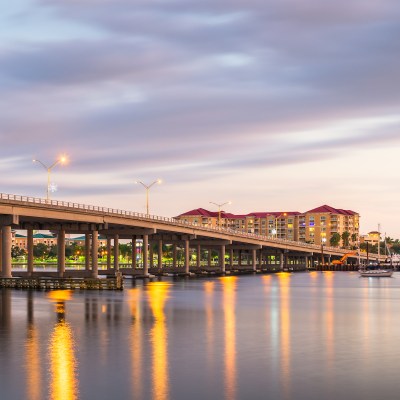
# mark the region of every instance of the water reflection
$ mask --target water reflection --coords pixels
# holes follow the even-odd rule
[[[142,293],[139,289],[135,288],[128,291],[129,302],[132,319],[130,339],[130,343],[132,366],[132,391],[133,397],[139,399],[143,398],[142,371],[142,319],[141,298]]]
[[[150,332],[150,337],[152,348],[152,378],[153,398],[157,400],[165,400],[169,399],[169,381],[168,358],[168,350],[167,346],[168,338],[168,332],[164,307],[168,297],[170,287],[170,283],[160,282],[152,282],[147,286],[148,291],[147,291],[150,307],[152,311],[154,319],[154,325]]]
[[[332,368],[333,361],[334,355],[334,341],[335,337],[334,326],[335,321],[334,320],[334,272],[326,272],[323,274],[324,278],[326,287],[325,294],[325,301],[326,305],[325,314],[326,343],[328,369]]]
[[[65,302],[71,299],[71,291],[54,291],[49,293],[48,298],[55,302],[55,311],[57,315],[57,322],[54,326],[50,339],[49,347],[50,365],[50,399],[55,400],[74,400],[78,398],[77,362],[75,356],[74,339],[72,330],[70,326],[65,320]]]
[[[229,400],[234,400],[236,397],[236,324],[235,310],[236,294],[237,277],[232,276],[221,278],[220,282],[222,283],[223,293],[224,319],[224,333],[225,353],[224,357],[225,365],[225,397]]]
[[[27,300],[28,298],[27,310],[28,320],[26,344],[25,345],[26,350],[25,357],[25,363],[27,379],[27,400],[41,400],[41,362],[38,330],[34,323],[33,308],[33,294],[29,290]]]
[[[291,327],[290,314],[290,282],[289,282],[291,275],[288,273],[277,273],[280,293],[280,345],[281,367],[281,379],[283,398],[287,399],[291,399],[291,391],[290,384],[291,386],[290,374],[291,352],[291,342],[290,331]]]

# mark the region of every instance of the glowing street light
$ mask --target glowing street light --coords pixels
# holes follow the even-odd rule
[[[52,165],[48,166],[41,161],[37,159],[33,159],[33,163],[38,163],[43,166],[43,167],[47,172],[47,182],[46,199],[48,203],[50,200],[50,191],[52,192],[56,191],[56,187],[55,185],[51,183],[50,178],[51,180],[51,171],[55,166],[59,164],[63,165],[67,163],[67,157],[63,155],[55,161]]]
[[[152,186],[156,184],[161,184],[162,182],[162,180],[161,179],[157,179],[149,185],[144,184],[142,181],[135,181],[135,184],[141,184],[146,190],[146,215],[149,215],[149,191]]]
[[[233,203],[230,201],[220,204],[213,202],[210,201],[210,203],[216,205],[218,208],[218,226],[220,229],[221,219],[221,207],[223,207],[225,205],[229,205]]]

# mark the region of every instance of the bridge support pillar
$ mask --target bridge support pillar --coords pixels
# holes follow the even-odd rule
[[[210,248],[208,248],[208,265],[209,269],[211,267],[212,257],[212,252]]]
[[[142,253],[143,261],[143,274],[144,276],[148,276],[149,274],[148,255],[148,235],[144,234],[146,235],[143,235],[143,249]]]
[[[234,251],[233,249],[230,249],[229,261],[229,265],[231,270],[233,269],[233,265]]]
[[[257,253],[256,249],[253,249],[252,252],[252,268],[253,272],[256,272],[257,262]]]
[[[12,240],[11,225],[2,226],[2,277],[7,278],[12,278],[12,260],[11,256],[12,244]]]
[[[120,235],[116,234],[114,236],[114,271],[115,273],[119,271],[119,236]]]
[[[92,234],[92,277],[94,278],[98,278],[98,231],[93,229]]]
[[[263,263],[263,253],[261,249],[259,251],[259,270],[262,271]]]
[[[197,246],[197,250],[196,265],[197,269],[200,269],[201,265],[201,245],[198,244]]]
[[[3,276],[1,275],[2,271],[2,228],[0,225],[0,276]]]
[[[307,256],[305,256],[305,269],[308,269],[309,267],[309,257]]]
[[[27,274],[29,277],[32,276],[34,264],[33,245],[33,230],[34,229],[31,228],[27,229],[27,263],[28,261],[27,270]]]
[[[109,237],[107,237],[107,268],[108,272],[111,268],[111,238]]]
[[[65,230],[61,228],[58,232],[57,243],[57,269],[58,277],[63,277],[65,272]]]
[[[280,256],[280,271],[283,271],[285,267],[285,257],[283,253],[281,251]]]
[[[173,244],[173,252],[172,256],[173,260],[173,268],[176,268],[177,266],[177,245],[175,244]]]
[[[187,239],[185,239],[185,273],[188,274],[189,274],[190,266],[190,256],[189,252],[190,252],[189,244],[189,240]]]
[[[137,265],[136,252],[136,235],[133,235],[132,238],[132,269],[135,270]]]
[[[88,272],[90,271],[90,256],[91,248],[90,233],[85,233],[85,271]]]
[[[238,255],[238,266],[240,267],[242,264],[242,250],[239,250]]]
[[[225,261],[225,245],[221,245],[220,247],[219,258],[219,265],[222,273],[224,273],[226,272]]]
[[[162,249],[163,245],[163,241],[160,239],[158,242],[158,268],[161,269],[162,269],[163,264],[162,263],[162,257],[163,253]]]
[[[150,242],[149,249],[149,267],[150,269],[154,267],[154,257],[153,246],[153,242]]]

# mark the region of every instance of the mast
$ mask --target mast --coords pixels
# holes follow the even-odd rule
[[[380,262],[380,228],[381,228],[380,224],[378,224],[378,265]]]

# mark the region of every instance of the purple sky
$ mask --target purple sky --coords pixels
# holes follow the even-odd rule
[[[164,183],[151,189],[151,213],[170,216],[198,207],[214,209],[210,202],[234,202],[226,210],[235,213],[282,210],[306,211],[322,204],[358,211],[361,215],[362,233],[377,229],[377,223],[391,236],[400,237],[400,227],[397,216],[400,199],[398,178],[400,152],[400,2],[387,0],[373,1],[231,0],[210,1],[126,0],[14,0],[3,6],[0,21],[0,192],[44,197],[46,182],[46,172],[30,160],[35,157],[50,165],[62,153],[69,154],[70,164],[53,170],[53,180],[59,187],[53,198],[144,212],[145,208],[144,190],[134,180],[149,182],[162,177]]]

